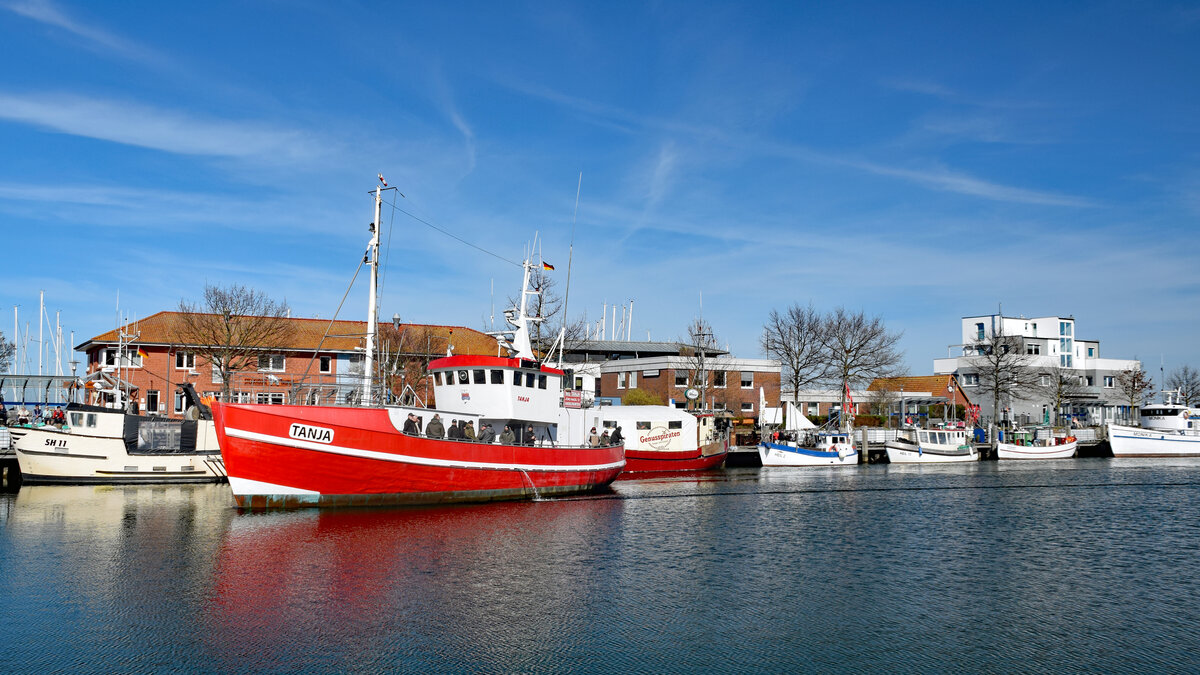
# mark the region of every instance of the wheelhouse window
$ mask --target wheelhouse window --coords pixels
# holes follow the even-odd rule
[[[525,386],[528,388],[534,388],[536,385],[536,374],[532,372],[526,372],[525,381]]]
[[[285,362],[283,354],[263,354],[258,356],[258,370],[263,371],[282,372],[285,368]]]
[[[741,388],[753,388],[753,371],[741,371]]]
[[[195,368],[195,356],[194,352],[176,352],[175,365],[175,369],[180,370],[191,370]]]
[[[486,384],[486,375],[485,370],[481,369],[477,369],[473,371],[474,383],[477,384]]]
[[[435,386],[441,386],[443,383],[442,375],[441,371],[435,371],[433,374]]]
[[[636,430],[642,431],[651,430],[651,422],[647,421],[636,421],[635,426]]]
[[[469,374],[467,370],[459,370],[458,373],[458,383],[461,385],[465,385],[470,383]]]
[[[540,389],[547,389],[547,376],[544,374],[539,374],[538,376],[537,387]]]
[[[668,429],[682,429],[682,420],[674,420],[672,421],[668,421]]]
[[[332,362],[333,360],[331,356],[319,356],[319,373],[328,374],[332,372]]]
[[[490,372],[492,384],[504,384],[504,371],[500,369],[492,369]]]
[[[726,388],[726,371],[713,371],[713,386],[716,388]]]

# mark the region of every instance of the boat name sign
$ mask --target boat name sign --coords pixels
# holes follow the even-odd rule
[[[665,449],[669,444],[670,440],[675,437],[681,436],[681,432],[677,431],[669,431],[662,427],[656,427],[647,435],[639,437],[639,442],[659,450]]]
[[[333,438],[333,430],[326,428],[294,423],[289,427],[289,436],[296,439],[314,441],[327,444],[332,442]]]

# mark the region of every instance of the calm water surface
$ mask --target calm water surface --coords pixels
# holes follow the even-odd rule
[[[1040,463],[983,463],[942,467],[877,465],[837,469],[732,469],[704,474],[618,481],[609,493],[581,499],[442,508],[238,513],[225,487],[28,487],[0,497],[0,657],[8,672],[149,671],[224,672],[573,672],[784,671],[1200,672],[1200,461],[1083,459]]]

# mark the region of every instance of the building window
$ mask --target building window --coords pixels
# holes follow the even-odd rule
[[[281,405],[284,403],[284,392],[261,392],[256,394],[256,403],[260,404]]]
[[[1069,368],[1073,366],[1073,362],[1071,354],[1061,354],[1060,357],[1060,366]]]
[[[975,323],[976,333],[976,340],[983,340],[985,337],[985,327],[983,323]]]
[[[185,398],[183,392],[176,392],[174,396],[174,413],[183,413],[185,408]]]
[[[1040,355],[1040,344],[1034,343],[1027,343],[1026,346],[1026,355]]]
[[[714,371],[713,376],[713,386],[716,388],[726,388],[726,371]]]
[[[1039,382],[1040,386],[1049,386],[1051,380],[1050,375],[1042,374],[1039,378]]]
[[[333,360],[331,356],[319,356],[319,372],[321,373],[328,374],[332,372],[332,362]]]
[[[1095,347],[1088,346],[1087,351],[1087,357],[1090,358],[1094,358],[1095,356]]]
[[[176,352],[175,367],[178,370],[193,370],[195,367],[195,354],[192,352]]]
[[[264,371],[283,372],[285,364],[283,354],[263,354],[258,356],[258,371]]]
[[[636,388],[637,384],[637,372],[633,371],[628,374],[628,384],[629,388]]]
[[[962,379],[964,386],[977,386],[979,383],[979,377],[977,373],[970,373],[962,375]]]
[[[806,415],[817,416],[819,413],[819,403],[808,403]]]
[[[1032,336],[1035,337],[1037,336],[1038,327],[1037,323],[1033,323],[1032,326]]]
[[[1073,332],[1071,322],[1060,322],[1060,336],[1072,336]]]
[[[1104,388],[1114,388],[1115,380],[1115,376],[1104,376],[1103,380],[1103,384]]]
[[[617,389],[624,389],[626,385],[626,372],[617,372]]]
[[[675,370],[675,387],[686,387],[688,383],[688,375],[687,371]]]
[[[714,402],[713,407],[714,410],[723,410],[727,407],[726,406],[724,402]]]
[[[1092,376],[1086,376],[1085,381],[1086,386],[1090,387],[1094,386],[1094,377]]]
[[[741,388],[753,388],[753,371],[741,371]]]
[[[753,412],[754,408],[754,404],[751,402],[742,402],[741,407],[742,412]]]
[[[146,394],[146,412],[158,412],[159,404],[159,391],[155,390],[149,390]]]
[[[210,379],[212,384],[223,384],[223,379],[220,366],[220,362],[214,359],[211,363],[211,377]]]

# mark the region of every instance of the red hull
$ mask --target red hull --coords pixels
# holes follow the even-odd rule
[[[698,448],[697,450],[674,452],[665,452],[638,450],[626,450],[625,456],[626,460],[625,473],[651,472],[698,471],[719,467],[727,457],[727,450],[723,449],[719,453],[703,456]]]
[[[611,483],[625,466],[623,448],[565,448],[493,445],[405,436],[396,429],[386,409],[304,406],[212,404],[220,447],[238,507],[257,508],[346,505],[420,504],[532,498],[588,491]]]

